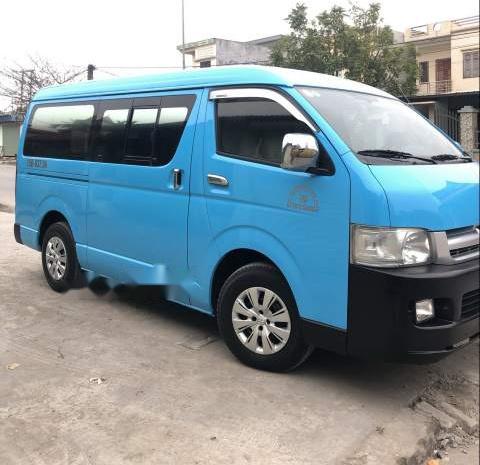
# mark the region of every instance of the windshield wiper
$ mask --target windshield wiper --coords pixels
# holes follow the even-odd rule
[[[425,162],[433,164],[438,164],[433,158],[425,158],[413,155],[407,152],[398,151],[394,150],[380,149],[367,149],[365,150],[361,150],[357,152],[359,155],[363,155],[373,157],[385,158],[390,159],[416,159]]]
[[[472,158],[468,156],[463,156],[461,157],[456,155],[450,154],[439,154],[431,157],[434,160],[442,161],[457,160],[461,160],[467,162],[471,162]]]

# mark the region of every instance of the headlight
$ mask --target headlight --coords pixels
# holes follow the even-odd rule
[[[351,259],[352,263],[380,267],[391,267],[422,264],[430,262],[430,247],[429,238],[427,233],[424,229],[401,228],[379,228],[359,226],[354,226],[352,230],[351,253]]]

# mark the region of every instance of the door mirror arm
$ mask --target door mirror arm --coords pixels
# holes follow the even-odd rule
[[[331,162],[330,161],[328,162],[329,166],[327,167],[318,167],[320,166],[315,167],[311,167],[306,170],[306,172],[314,175],[323,176],[333,176],[335,173],[335,168]]]

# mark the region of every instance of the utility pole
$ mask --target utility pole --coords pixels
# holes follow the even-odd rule
[[[96,68],[93,64],[89,64],[87,68],[87,79],[89,80],[93,80],[93,75],[94,71]]]
[[[184,0],[181,0],[181,7],[182,31],[182,69],[185,69],[185,35],[184,6]]]
[[[24,97],[25,77],[25,71],[23,68],[21,71],[20,94],[20,96],[19,101],[17,107],[18,108],[20,109],[20,113],[23,113],[24,103]]]

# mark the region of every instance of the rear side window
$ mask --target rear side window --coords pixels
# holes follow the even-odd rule
[[[133,111],[127,137],[126,152],[124,159],[124,163],[133,164],[152,165],[152,160],[155,132],[155,128],[158,112],[158,108],[135,108]]]
[[[311,133],[309,127],[303,122],[297,119],[278,103],[271,100],[260,98],[247,98],[244,99],[221,100],[217,102],[217,149],[221,154],[236,156],[266,163],[278,165],[282,160],[282,144],[284,135],[288,133]]]
[[[28,127],[24,149],[24,154],[28,156],[35,156],[71,159],[82,159],[86,157],[89,147],[90,135],[94,113],[94,105],[88,104],[80,105],[68,105],[40,106],[35,109]]]
[[[98,161],[109,163],[121,163],[123,160],[125,132],[128,120],[130,110],[128,106],[127,108],[107,109],[104,111],[95,145],[96,149],[94,154]]]
[[[131,99],[103,101],[100,106],[97,128],[94,146],[94,160],[107,163],[135,164],[149,166],[156,166],[168,164],[173,157],[176,151],[195,101],[195,95],[179,95],[153,98],[135,98],[134,103]]]

